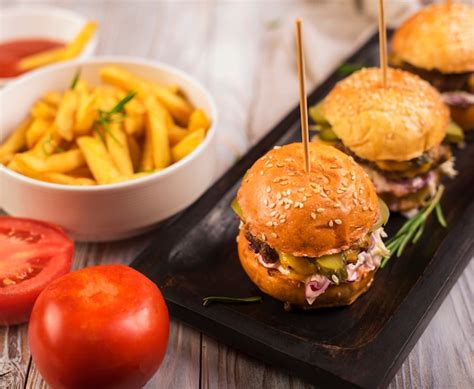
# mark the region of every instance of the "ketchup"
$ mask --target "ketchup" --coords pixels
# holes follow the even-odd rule
[[[23,71],[18,68],[18,63],[22,58],[48,50],[60,48],[66,45],[62,42],[41,38],[28,38],[26,39],[19,39],[0,42],[0,78],[14,77],[23,73]]]

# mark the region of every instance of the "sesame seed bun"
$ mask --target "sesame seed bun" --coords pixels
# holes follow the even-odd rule
[[[466,4],[455,3],[450,5],[446,3],[428,6],[412,16],[406,21],[401,26],[393,35],[392,46],[394,53],[404,61],[414,66],[429,70],[435,69],[445,73],[460,73],[474,71],[474,7]]]
[[[293,143],[271,151],[258,160],[249,170],[245,176],[237,196],[238,202],[242,210],[245,226],[251,234],[276,249],[295,256],[317,257],[340,252],[349,248],[367,235],[379,218],[380,208],[374,186],[362,168],[350,157],[333,147],[321,144],[310,143],[311,161],[311,170],[308,174],[304,170],[303,147],[301,143]]]
[[[445,136],[449,120],[449,111],[438,91],[427,82],[415,75],[401,70],[389,68],[387,74],[387,89],[382,86],[382,74],[380,68],[367,68],[354,73],[338,83],[324,100],[322,106],[322,113],[331,125],[333,130],[346,146],[359,157],[371,161],[407,161],[420,156],[427,150],[440,144]]]
[[[453,107],[455,106],[450,107],[451,115],[452,119],[460,126],[465,130],[474,130],[474,104],[466,108]]]
[[[309,309],[350,305],[362,294],[368,290],[374,278],[374,272],[367,273],[358,281],[336,285],[332,284],[323,294],[316,298],[312,305],[309,305],[305,296],[305,283],[291,278],[274,269],[268,269],[261,265],[258,260],[258,256],[249,248],[249,244],[242,231],[241,231],[238,237],[238,248],[239,258],[242,266],[249,277],[256,286],[265,293],[283,302],[287,302],[293,305]]]

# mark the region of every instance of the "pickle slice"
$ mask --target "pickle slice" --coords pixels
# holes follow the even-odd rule
[[[309,109],[309,112],[310,116],[315,123],[322,124],[329,124],[327,120],[322,113],[321,106],[322,108],[322,101],[317,104],[313,106]]]
[[[458,143],[463,141],[464,139],[464,133],[462,129],[456,123],[452,122],[450,122],[446,130],[446,135],[444,139],[444,142],[449,143]]]
[[[319,273],[325,276],[330,279],[333,279],[333,274],[337,277],[339,281],[346,281],[348,276],[344,259],[342,254],[335,254],[333,255],[329,255],[317,258],[316,261]]]
[[[390,212],[388,207],[384,201],[379,197],[378,198],[380,209],[380,214],[378,219],[373,228],[373,230],[377,230],[388,222],[390,216]]]
[[[339,139],[332,129],[331,127],[325,127],[320,130],[319,135],[320,139],[327,142],[333,142],[338,140]]]
[[[236,198],[235,197],[231,203],[231,207],[234,212],[238,215],[241,220],[243,220],[243,213],[241,208]]]
[[[310,275],[316,272],[317,268],[314,262],[303,257],[296,257],[290,254],[286,254],[279,251],[279,258],[281,263],[283,267],[292,269],[296,272],[300,274],[306,275]]]

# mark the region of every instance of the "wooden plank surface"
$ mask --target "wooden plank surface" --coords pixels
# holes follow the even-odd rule
[[[213,1],[173,2],[145,1],[61,1],[33,2],[0,0],[0,8],[17,3],[51,4],[75,10],[100,22],[99,54],[123,54],[149,57],[174,65],[195,76],[209,88],[216,98],[220,113],[219,153],[221,173],[297,102],[296,73],[294,69],[291,20],[300,14],[308,20],[306,32],[312,37],[333,38],[331,54],[323,50],[315,53],[308,68],[310,86],[316,85],[350,48],[354,39],[373,22],[368,17],[355,14],[350,0],[310,2],[254,1],[220,2]],[[473,292],[474,263],[471,262],[391,383],[390,388],[466,388],[474,386],[474,348]],[[146,387],[202,388],[304,388],[310,385],[284,372],[265,365],[207,337],[182,324],[172,321],[168,353],[161,368]],[[30,360],[27,341],[27,326],[0,328],[0,388],[42,388],[46,386]],[[150,241],[150,234],[132,239],[114,243],[77,245],[74,268],[102,263],[128,263]],[[306,45],[310,55],[319,48]]]

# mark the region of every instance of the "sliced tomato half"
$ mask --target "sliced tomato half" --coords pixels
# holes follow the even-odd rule
[[[61,228],[48,223],[27,219],[11,217],[0,217],[0,325],[18,324],[28,321],[34,302],[42,290],[53,280],[71,270],[74,245],[72,240],[68,238]]]

